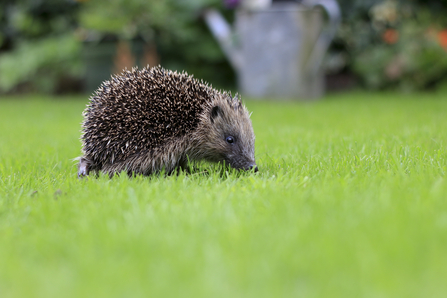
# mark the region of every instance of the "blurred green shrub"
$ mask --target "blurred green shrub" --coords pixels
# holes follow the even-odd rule
[[[424,89],[441,84],[447,80],[447,1],[395,1],[391,0],[379,1],[346,1],[340,0],[344,14],[344,20],[338,35],[338,43],[344,44],[347,60],[347,65],[360,79],[366,88],[373,89],[396,88],[408,91],[419,89]]]
[[[23,41],[18,44],[14,51],[3,53],[0,57],[0,90],[3,92],[17,91],[17,87],[25,91],[35,91],[47,93],[54,93],[57,89],[62,80],[68,77],[79,77],[81,73],[81,66],[78,57],[80,47],[78,41],[74,39],[70,33],[62,36],[50,37],[44,39],[32,41]]]
[[[42,1],[22,0],[8,1],[3,0],[0,9],[0,93],[18,91],[35,91],[49,93],[55,92],[62,81],[68,78],[79,78],[81,71],[79,56],[80,48],[75,36],[71,33],[76,24],[78,6],[75,2],[63,0],[48,0]]]
[[[202,9],[210,6],[222,8],[221,0],[159,0],[155,1],[137,0],[81,1],[69,0],[1,0],[0,10],[0,93],[31,91],[50,93],[61,91],[61,82],[68,78],[79,81],[83,78],[82,46],[84,42],[100,42],[104,40],[129,40],[138,39],[154,46],[158,55],[158,61],[166,68],[185,70],[216,85],[220,88],[230,88],[234,86],[234,73],[200,16]]]
[[[149,42],[161,37],[175,38],[183,38],[190,34],[190,26],[186,26],[195,20],[197,11],[204,6],[217,3],[213,0],[196,0],[192,1],[170,0],[159,0],[155,1],[139,0],[111,0],[107,1],[84,1],[80,15],[80,26],[89,30],[87,39],[99,39],[108,33],[116,36],[120,39],[128,39],[141,38]]]
[[[207,7],[213,7],[222,8],[222,0],[159,0],[155,1],[139,0],[111,0],[106,2],[100,1],[85,1],[82,7],[79,20],[81,29],[78,33],[85,42],[99,42],[103,40],[128,40],[139,39],[144,41],[155,48],[158,62],[167,68],[175,70],[185,70],[197,77],[213,83],[221,88],[233,88],[235,83],[235,75],[214,38],[206,27],[201,16],[202,10]]]

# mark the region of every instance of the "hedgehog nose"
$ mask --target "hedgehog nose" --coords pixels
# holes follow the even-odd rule
[[[252,170],[254,167],[254,172],[258,172],[258,167],[254,164],[255,165],[250,165],[249,168],[249,170]]]

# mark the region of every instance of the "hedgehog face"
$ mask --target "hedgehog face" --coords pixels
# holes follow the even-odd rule
[[[205,159],[216,162],[224,162],[232,167],[236,169],[250,170],[253,169],[257,172],[257,167],[255,162],[254,149],[255,138],[248,112],[245,107],[241,104],[239,100],[228,98],[230,99],[220,100],[214,103],[210,109],[207,123],[208,129],[207,142],[209,155],[208,153]]]
[[[234,168],[239,169],[250,170],[254,168],[255,172],[259,171],[255,162],[254,153],[254,143],[253,145],[248,142],[244,141],[244,136],[239,135],[235,136],[229,135],[232,134],[231,131],[225,139],[226,144],[226,148],[223,158],[225,162]]]

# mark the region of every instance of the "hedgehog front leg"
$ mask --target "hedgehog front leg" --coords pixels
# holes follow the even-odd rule
[[[83,178],[81,177],[87,176],[89,175],[91,162],[87,159],[83,157],[81,157],[78,166],[78,178]]]

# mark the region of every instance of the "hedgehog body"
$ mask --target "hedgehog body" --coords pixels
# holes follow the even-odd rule
[[[104,82],[90,99],[89,103],[84,112],[83,133],[81,138],[83,143],[83,154],[80,158],[78,169],[78,176],[86,176],[92,171],[97,172],[101,171],[110,175],[124,171],[130,174],[139,174],[148,175],[164,170],[169,174],[177,168],[186,168],[188,161],[206,160],[212,162],[222,162],[236,169],[257,169],[254,156],[254,134],[248,111],[237,97],[232,98],[230,94],[218,91],[186,74],[174,72],[159,67],[129,70]]]

